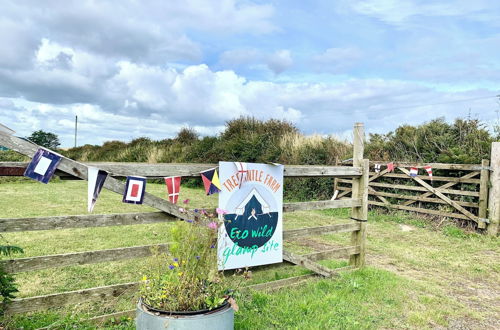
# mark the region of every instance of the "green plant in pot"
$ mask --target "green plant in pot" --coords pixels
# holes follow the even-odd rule
[[[218,270],[217,263],[217,239],[219,223],[216,214],[212,214],[204,210],[193,210],[200,215],[196,220],[178,221],[170,230],[168,237],[170,244],[167,252],[162,252],[157,249],[153,249],[153,254],[149,259],[140,286],[140,298],[137,309],[136,325],[138,329],[164,329],[168,328],[197,329],[233,329],[234,311],[238,309],[234,299],[235,291],[249,275],[249,271],[237,271],[231,277]]]

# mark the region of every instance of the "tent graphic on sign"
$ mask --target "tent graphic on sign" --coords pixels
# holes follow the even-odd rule
[[[257,205],[254,200],[251,204],[255,204],[256,206],[262,208],[261,213],[266,213],[266,214],[270,212],[270,208],[268,204],[263,198],[257,191],[255,187],[240,204],[237,208],[236,206],[235,213],[238,215],[243,215],[244,212],[246,207],[252,199],[256,199],[257,203]]]
[[[224,223],[227,233],[233,233],[238,232],[242,233],[246,231],[249,235],[230,235],[231,240],[240,247],[262,247],[272,236],[277,227],[278,219],[278,211],[271,212],[269,204],[265,200],[254,187],[250,192],[239,204],[235,209],[235,213],[231,214],[226,214]]]

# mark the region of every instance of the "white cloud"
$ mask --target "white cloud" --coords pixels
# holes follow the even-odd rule
[[[320,9],[307,5],[312,11],[305,16],[297,4],[281,8],[276,18],[274,6],[250,1],[223,0],[153,1],[145,3],[131,1],[67,1],[63,7],[56,2],[3,1],[0,16],[0,121],[26,136],[37,128],[59,133],[66,145],[70,145],[74,116],[79,115],[82,142],[97,143],[111,139],[127,140],[143,135],[159,139],[172,136],[183,126],[195,127],[201,134],[213,134],[221,130],[225,121],[244,115],[251,115],[261,119],[280,118],[291,120],[306,132],[330,133],[349,130],[354,121],[364,121],[370,130],[386,131],[406,122],[414,123],[442,115],[452,118],[466,113],[471,105],[484,110],[484,120],[493,117],[496,104],[489,100],[460,104],[409,108],[405,106],[498,94],[498,91],[476,86],[497,86],[500,69],[495,56],[498,52],[498,30],[486,29],[499,24],[497,5],[483,0],[472,2],[430,2],[378,0],[344,2],[351,10],[346,17],[332,10],[331,22],[314,21]],[[466,92],[457,92],[456,81],[471,82]],[[447,92],[430,86],[436,83],[449,83]],[[461,26],[463,22],[477,24],[481,28],[469,31],[469,25]]]
[[[65,1],[64,7],[53,1],[42,2],[36,1],[3,1],[0,16],[0,65],[18,68],[27,64],[34,56],[40,42],[44,38],[68,47],[119,59],[125,59],[145,63],[163,64],[169,61],[199,61],[203,55],[200,45],[189,37],[185,31],[215,32],[230,35],[242,33],[261,34],[277,30],[271,20],[274,13],[273,5],[227,0],[222,1],[214,0],[163,1],[139,2],[130,0],[103,2],[101,1]]]
[[[287,69],[292,66],[293,62],[292,55],[291,57],[291,52],[288,50],[280,50],[275,52],[275,53],[268,57],[267,62],[268,67],[276,74],[280,74],[281,73]]]

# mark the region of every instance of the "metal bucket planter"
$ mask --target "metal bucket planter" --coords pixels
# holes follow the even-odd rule
[[[210,311],[208,310],[189,312],[171,312],[159,311],[148,307],[139,300],[136,312],[136,329],[143,330],[171,329],[182,330],[198,329],[209,330],[233,330],[234,326],[234,311],[228,303],[226,303],[220,307]]]

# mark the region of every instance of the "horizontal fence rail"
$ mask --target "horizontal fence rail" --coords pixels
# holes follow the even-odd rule
[[[434,169],[455,170],[475,171],[479,171],[483,169],[492,169],[488,166],[485,166],[481,164],[462,164],[440,163],[429,163],[407,162],[400,162],[394,161],[393,164],[397,167],[417,167],[430,166]],[[382,165],[387,165],[388,161],[376,161],[370,160],[371,165],[377,164]],[[347,161],[342,164],[352,164],[352,161]]]
[[[140,282],[128,282],[130,283],[117,284],[99,287],[65,292],[38,296],[26,298],[14,299],[7,309],[7,314],[13,314],[40,311],[55,307],[84,303],[98,303],[103,300],[112,301],[127,294],[131,296],[134,291],[136,291]],[[315,261],[336,257],[339,258],[347,258],[352,255],[359,253],[361,247],[357,246],[349,246],[347,247],[337,248],[298,256],[288,253],[284,253],[284,259],[294,264],[303,266],[313,271],[317,274],[327,275],[331,276],[337,274],[341,271],[351,269],[355,268],[350,266],[335,269],[330,269],[315,263]],[[315,274],[309,274],[300,276],[247,286],[247,288],[258,290],[262,290],[275,289],[295,283],[304,279],[311,278]]]
[[[51,268],[115,261],[146,257],[151,255],[152,248],[157,247],[161,253],[168,249],[168,243],[163,244],[158,244],[139,246],[118,248],[60,254],[3,260],[0,263],[8,273],[15,273],[32,271]],[[336,233],[351,232],[359,230],[359,224],[355,223],[347,223],[341,224],[286,230],[283,231],[283,239],[288,240],[311,235],[315,235],[327,233]],[[357,250],[352,253],[357,253]]]
[[[133,213],[113,214],[93,215],[95,214],[83,215],[55,216],[47,217],[13,218],[0,218],[0,232],[16,232],[27,231],[50,230],[76,228],[82,228],[99,227],[114,226],[157,223],[178,221],[178,219],[163,212],[146,212],[142,213]]]
[[[375,182],[371,182],[368,184],[372,187],[377,187],[397,189],[403,190],[414,191],[421,191],[426,192],[429,190],[424,187],[418,186],[413,186],[398,184],[385,183]],[[467,191],[452,189],[440,189],[441,192],[448,194],[467,196],[479,197],[479,192],[473,191]],[[343,183],[352,184],[352,180],[343,179],[339,179],[338,182]]]
[[[178,221],[178,219],[163,212],[145,212],[141,213],[107,214],[101,215],[77,215],[24,218],[0,218],[0,232],[11,232],[30,231],[47,230],[96,227],[147,224]],[[283,208],[283,212],[292,212],[297,211],[342,208],[360,206],[362,202],[358,199],[345,199],[341,200],[333,200],[305,202],[284,203]]]
[[[161,163],[154,164],[148,163],[123,163],[85,162],[84,165],[96,167],[104,170],[110,173],[114,177],[123,177],[131,175],[138,176],[143,176],[152,179],[156,179],[171,176],[196,177],[200,177],[200,172],[218,166],[218,164],[183,164]],[[361,167],[345,166],[296,165],[285,165],[284,170],[284,177],[351,177],[360,176],[362,171]],[[22,176],[28,164],[27,162],[0,162],[0,176]],[[67,179],[79,179],[79,178],[61,171],[56,171],[56,175],[60,176]]]
[[[146,257],[150,256],[152,248],[158,248],[158,252],[165,252],[168,248],[169,244],[158,244],[154,245],[149,245],[98,250],[51,255],[12,259],[0,261],[6,272],[13,273],[25,272],[52,268],[106,262]]]

